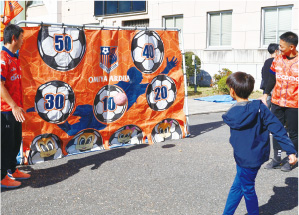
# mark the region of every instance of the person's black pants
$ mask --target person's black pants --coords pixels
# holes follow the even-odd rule
[[[285,126],[290,138],[293,143],[296,150],[298,153],[298,108],[281,107],[277,105],[272,103],[271,112],[278,118],[281,123]],[[277,150],[281,150],[281,148],[277,141],[273,137],[273,148]]]
[[[19,152],[21,144],[22,138],[22,123],[17,121],[16,120],[12,113],[13,112],[4,112],[6,113],[1,112],[1,181],[7,174],[7,169],[11,169],[12,173],[15,172],[16,168],[17,162],[16,158]]]

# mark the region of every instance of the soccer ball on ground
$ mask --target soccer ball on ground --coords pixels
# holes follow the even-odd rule
[[[127,108],[128,105],[127,101],[124,105],[118,106],[114,101],[114,96],[118,94],[119,93],[124,93],[124,91],[119,87],[115,85],[107,85],[103,87],[102,87],[97,94],[94,100],[93,111],[94,109],[94,114],[97,120],[103,123],[110,123],[115,121],[121,118],[125,112]]]
[[[182,137],[182,132],[181,128],[177,120],[171,118],[167,118],[158,123],[154,128],[151,135],[154,143],[163,142],[166,140],[179,139],[183,138]]]
[[[164,47],[163,42],[158,34],[154,31],[139,31],[134,37],[132,41],[131,50],[132,58],[135,65],[141,72],[149,74],[154,72],[158,69],[162,62],[164,57]]]
[[[67,83],[60,81],[51,81],[44,84],[39,87],[36,94],[35,99],[35,108],[40,117],[44,120],[50,123],[54,123],[56,124],[65,121],[72,112],[75,104],[75,96],[73,91],[71,87]]]
[[[82,59],[85,53],[86,49],[86,40],[84,30],[76,29],[77,28],[53,27],[43,26],[40,30],[38,36],[38,49],[41,57],[46,64],[50,67],[56,70],[61,71],[66,71],[71,70],[78,66]]]
[[[174,102],[176,98],[176,92],[177,92],[175,83],[169,76],[163,75],[157,75],[151,82],[147,87],[146,96],[148,104],[153,110],[158,111],[163,111],[169,108]]]

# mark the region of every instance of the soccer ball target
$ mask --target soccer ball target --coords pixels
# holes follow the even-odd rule
[[[102,88],[99,91],[96,96],[94,100],[93,111],[94,109],[94,114],[97,120],[103,123],[110,123],[115,121],[121,118],[125,112],[127,108],[128,104],[128,102],[121,106],[117,105],[114,101],[114,96],[119,93],[124,93],[124,91],[119,87],[115,85],[107,85]]]
[[[44,84],[39,87],[36,94],[35,99],[35,108],[40,117],[44,120],[48,122],[57,124],[62,122],[66,120],[73,110],[75,103],[75,96],[73,91],[71,87],[67,83],[60,81],[51,81]]]
[[[154,31],[139,31],[134,37],[132,41],[131,50],[132,58],[135,65],[141,72],[149,74],[154,72],[158,69],[162,62],[164,57],[164,47],[163,42],[158,34]]]
[[[142,144],[143,137],[143,133],[141,129],[137,126],[132,124],[130,125],[128,125],[124,126],[119,129],[112,135],[111,136],[109,140],[109,144],[110,148],[118,147],[129,144]]]
[[[62,158],[63,156],[61,148],[61,142],[59,138],[55,134],[47,133],[46,134],[42,134],[35,137],[32,142],[30,148],[30,150],[28,158],[28,162],[29,164],[33,164],[55,159]]]
[[[168,109],[174,102],[176,98],[176,92],[177,92],[175,83],[174,82],[169,76],[163,75],[157,75],[151,82],[147,87],[146,96],[148,104],[153,110],[158,111],[162,111]]]
[[[38,36],[38,49],[41,57],[46,64],[50,67],[56,70],[62,71],[66,71],[74,69],[81,61],[85,53],[86,47],[86,40],[84,30],[80,30],[80,29],[60,27],[61,28],[53,27],[47,27],[41,27]]]
[[[87,129],[77,133],[69,142],[66,147],[66,150],[68,154],[75,154],[87,152],[91,151],[104,150],[103,144],[102,137],[98,131],[93,129]]]
[[[167,118],[158,123],[154,128],[151,135],[154,143],[163,142],[166,140],[179,139],[183,138],[182,137],[182,131],[180,125],[177,120],[169,118]]]

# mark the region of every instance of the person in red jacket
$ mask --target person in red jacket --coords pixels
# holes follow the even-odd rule
[[[21,78],[21,72],[20,61],[16,52],[21,48],[23,41],[23,29],[16,25],[10,24],[4,30],[4,45],[2,48],[0,62],[1,60],[1,138],[1,187],[8,188],[15,188],[20,186],[21,182],[15,180],[31,178],[29,174],[19,171],[16,167],[17,164],[16,159],[18,153],[20,149],[22,138],[22,124],[25,120],[23,106],[23,102]],[[9,169],[11,173],[8,173]]]
[[[287,130],[296,150],[298,151],[298,85],[299,81],[298,70],[298,52],[296,49],[298,42],[298,35],[292,32],[286,32],[280,36],[280,48],[281,54],[275,57],[270,68],[271,73],[275,74],[275,76],[269,78],[262,100],[266,105],[266,99],[272,90],[271,108],[271,112],[279,119],[282,124],[286,126]],[[265,169],[281,168],[282,171],[291,171],[292,167],[286,159],[282,160],[281,157],[281,148],[274,137],[273,141],[274,157],[271,162],[266,165]]]

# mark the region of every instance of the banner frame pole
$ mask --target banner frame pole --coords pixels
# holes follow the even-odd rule
[[[185,59],[185,55],[184,42],[182,30],[180,28],[179,32],[181,40],[182,48],[181,52],[183,61],[183,75],[184,79],[185,93],[185,99],[186,111],[185,116],[186,114],[187,133],[187,137],[188,136],[190,135],[189,122],[189,117],[188,100],[188,96],[187,83],[186,66]]]
[[[111,26],[107,26],[101,25],[103,26],[95,25],[84,25],[86,24],[80,25],[71,24],[59,23],[55,23],[39,22],[22,20],[16,23],[16,25],[24,24],[28,24],[45,25],[51,25],[62,26],[71,27],[90,28],[99,28],[102,30],[110,29],[119,30],[167,30],[180,31],[180,29],[178,28],[159,28],[141,27],[129,27]]]

